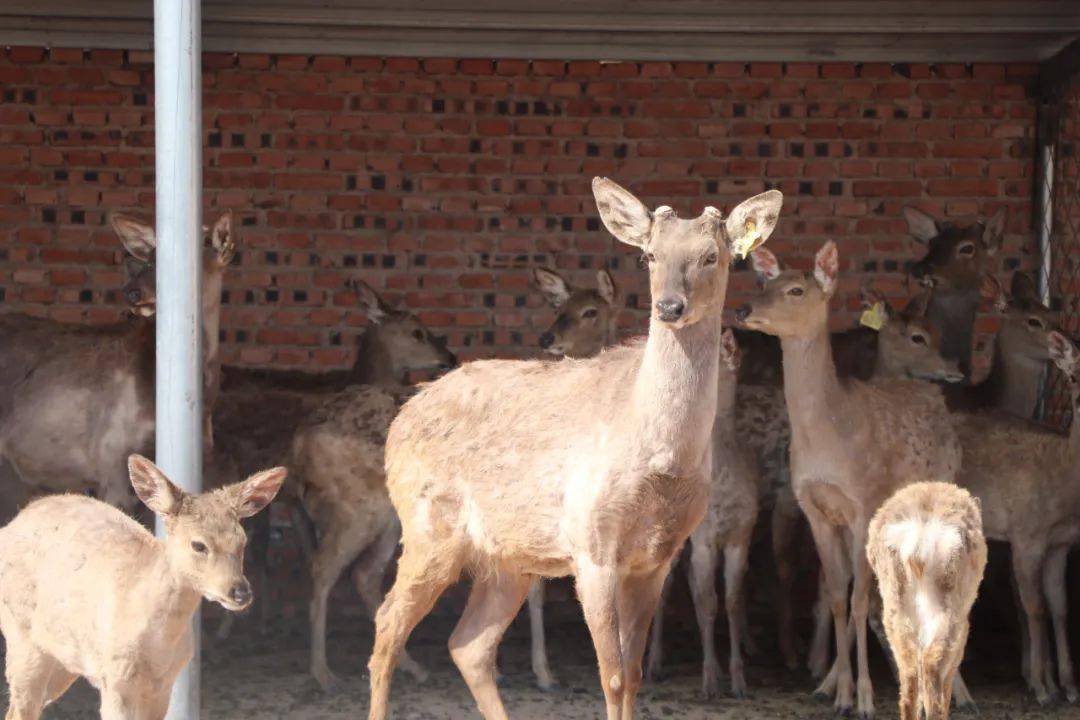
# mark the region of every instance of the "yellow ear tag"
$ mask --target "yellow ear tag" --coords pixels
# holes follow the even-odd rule
[[[761,244],[762,238],[761,233],[757,230],[756,221],[751,218],[746,220],[745,227],[745,232],[741,237],[737,238],[733,241],[732,248],[735,255],[740,259],[746,257]]]
[[[860,317],[860,324],[876,331],[880,330],[885,323],[884,310],[882,302],[877,302],[869,308],[863,311]]]

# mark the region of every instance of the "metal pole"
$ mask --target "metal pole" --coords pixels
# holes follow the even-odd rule
[[[200,320],[201,252],[201,77],[200,0],[154,0],[154,34],[157,283],[156,376],[156,461],[165,473],[185,491],[197,492],[201,490],[202,450],[202,341]],[[197,720],[199,716],[200,617],[197,611],[193,619],[194,657],[174,683],[167,719],[172,720]],[[156,530],[159,536],[165,532],[159,519]]]

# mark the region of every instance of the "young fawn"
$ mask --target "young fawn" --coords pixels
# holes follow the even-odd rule
[[[816,253],[813,274],[781,270],[777,258],[763,248],[753,252],[754,267],[765,280],[759,297],[738,309],[736,316],[745,325],[780,337],[785,362],[784,393],[791,425],[791,476],[796,500],[809,521],[822,564],[833,618],[837,660],[835,679],[836,709],[850,712],[854,693],[847,639],[849,583],[853,580],[851,619],[857,645],[858,673],[858,713],[865,718],[873,715],[873,696],[868,664],[866,626],[872,577],[863,551],[871,515],[896,489],[926,478],[953,480],[960,466],[960,448],[939,389],[913,380],[840,383],[832,358],[828,329],[828,306],[838,283],[839,259],[835,243],[828,242]]]
[[[651,211],[629,192],[607,179],[595,178],[593,189],[603,222],[618,239],[641,249],[648,264],[653,303],[648,339],[581,361],[478,361],[465,366],[426,386],[403,407],[391,426],[386,448],[387,486],[403,527],[403,551],[394,585],[379,610],[371,662],[371,720],[386,718],[392,670],[410,633],[447,587],[466,569],[474,578],[469,602],[449,641],[451,654],[486,719],[507,717],[493,678],[495,654],[500,639],[528,593],[533,577],[573,575],[598,658],[609,720],[633,718],[647,633],[672,559],[706,512],[712,461],[711,434],[715,413],[721,319],[733,243],[767,239],[777,222],[782,196],[773,190],[740,203],[726,220],[712,207],[694,219],[682,219],[668,206]]]
[[[118,509],[81,495],[56,495],[33,502],[0,532],[0,627],[7,643],[6,675],[10,691],[9,719],[37,720],[45,706],[60,697],[80,675],[101,691],[101,716],[107,720],[143,719],[158,720],[165,717],[173,681],[192,656],[191,617],[204,597],[236,612],[252,603],[252,590],[243,575],[244,533],[238,520],[256,514],[271,501],[286,476],[284,467],[263,471],[242,482],[202,495],[188,495],[171,483],[153,463],[137,454],[128,459],[130,479],[137,496],[166,522],[167,538],[161,541]]]
[[[979,503],[965,490],[947,482],[919,482],[900,489],[878,509],[871,521],[865,551],[876,576],[882,599],[884,627],[900,674],[900,720],[918,720],[920,706],[927,720],[946,720],[949,716],[953,680],[962,659],[968,634],[970,610],[976,598],[987,560],[987,548],[983,533]]]

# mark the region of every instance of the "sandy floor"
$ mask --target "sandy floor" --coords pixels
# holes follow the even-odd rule
[[[249,619],[238,623],[234,638],[225,645],[208,643],[204,650],[203,717],[227,720],[253,720],[257,718],[354,719],[367,713],[367,687],[364,667],[371,644],[371,624],[352,613],[331,618],[331,665],[348,680],[345,693],[324,697],[307,674],[306,624],[300,619],[274,622],[266,636],[259,637]],[[746,700],[703,701],[698,692],[698,649],[691,625],[677,619],[668,622],[672,637],[668,650],[670,679],[642,690],[640,718],[725,718],[759,720],[770,718],[835,718],[829,704],[811,698],[812,683],[805,673],[789,674],[763,658],[750,664],[747,673],[752,695]],[[503,695],[510,717],[539,720],[600,718],[603,707],[590,644],[583,626],[572,617],[549,625],[552,664],[565,686],[552,694],[535,690],[529,671],[527,626],[520,617],[507,635],[500,658],[505,674]],[[425,720],[479,717],[466,687],[450,663],[445,644],[453,620],[445,615],[424,621],[409,644],[414,656],[433,670],[431,679],[421,686],[399,672],[392,690],[394,718]],[[1006,653],[992,658],[969,657],[968,681],[979,704],[981,720],[1045,719],[1080,719],[1080,707],[1059,704],[1041,709],[1012,677],[1016,661]],[[82,681],[45,715],[51,718],[96,718],[97,694]],[[895,718],[896,688],[879,656],[874,667],[879,718]]]

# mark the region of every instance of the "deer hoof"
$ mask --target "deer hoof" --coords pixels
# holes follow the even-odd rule
[[[540,690],[544,692],[551,692],[561,690],[563,685],[555,678],[551,676],[543,677],[537,676],[537,685]]]
[[[648,684],[656,684],[666,682],[669,678],[668,673],[660,667],[649,666],[646,672],[645,679]]]
[[[1080,694],[1076,687],[1071,687],[1066,689],[1065,694],[1066,699],[1068,703],[1073,704],[1077,704],[1080,700]]]
[[[313,673],[317,682],[324,693],[329,695],[333,695],[341,693],[345,687],[344,681],[328,669],[324,669]]]

